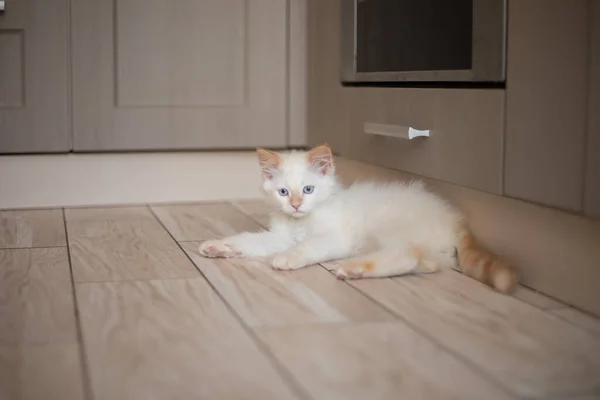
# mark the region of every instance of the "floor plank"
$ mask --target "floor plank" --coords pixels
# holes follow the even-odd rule
[[[512,296],[533,306],[543,310],[555,309],[568,307],[568,306],[539,292],[533,290],[522,286],[519,286],[516,290],[512,295]]]
[[[208,204],[155,206],[151,208],[177,241],[200,241],[227,236],[246,231],[256,231],[261,228],[259,224],[228,203],[206,203]]]
[[[255,220],[265,227],[269,226],[269,221],[271,209],[267,206],[265,202],[261,200],[255,201],[241,201],[233,202],[232,204],[241,211]]]
[[[600,390],[600,340],[551,315],[511,297],[500,294],[456,272],[449,272],[422,276],[409,276],[387,280],[356,280],[352,284],[391,309],[407,322],[467,359],[489,375],[494,376],[507,388],[522,397],[539,398],[589,393]]]
[[[340,282],[318,265],[295,271],[275,271],[259,260],[218,260],[202,258],[196,251],[200,240],[256,229],[267,222],[268,208],[261,202],[248,201],[231,203],[168,206],[142,207],[77,208],[65,210],[85,346],[95,400],[187,398],[288,399],[303,397],[255,343],[220,297],[255,331],[314,399],[463,398],[507,398],[500,388],[518,397],[579,399],[598,398],[600,380],[600,320],[526,288],[520,288],[513,297],[502,295],[457,273]],[[29,211],[0,211],[0,400],[83,399],[82,376],[73,297],[62,210],[37,210]],[[201,277],[194,262],[219,293]],[[170,235],[180,241],[184,252]]]
[[[154,217],[147,207],[118,207],[116,208],[66,209],[66,218],[73,273],[76,282],[95,282],[182,278],[199,277],[198,272],[169,234]]]
[[[82,382],[81,365],[77,344],[63,345],[41,345],[6,347],[8,346],[0,346],[0,400],[79,400],[84,399],[84,394]]]
[[[42,210],[6,211],[0,211],[0,248],[16,248],[49,247],[66,246],[66,243],[62,210],[58,209]]]
[[[320,266],[313,266],[293,271],[276,271],[260,260],[238,259],[210,259],[202,257],[198,252],[198,242],[186,242],[181,245],[202,272],[247,324],[251,326],[265,326],[299,325],[314,323],[342,323],[354,321],[379,321],[394,318],[379,306],[345,283],[337,279]]]
[[[294,375],[315,399],[338,399],[342,400],[361,399],[385,400],[408,399],[508,399],[507,395],[468,368],[451,355],[401,323],[315,326],[288,328],[263,328],[258,331],[259,335],[276,356]]]
[[[596,335],[600,336],[600,319],[590,315],[584,313],[576,309],[570,307],[559,309],[551,310],[551,313],[572,324],[580,327]]]
[[[78,284],[76,288],[81,317],[84,342],[89,361],[95,400],[158,399],[296,399],[288,387],[204,279],[197,278],[184,280],[145,281]]]
[[[67,343],[76,343],[76,320],[67,252],[66,248],[37,248],[35,249],[20,249],[0,250],[0,345]]]

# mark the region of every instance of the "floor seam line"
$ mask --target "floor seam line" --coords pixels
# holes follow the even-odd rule
[[[161,281],[182,280],[186,280],[202,278],[198,273],[197,275],[188,277],[173,277],[167,278],[159,277],[147,279],[136,279],[114,280],[110,280],[88,281],[80,281],[82,282],[77,281],[73,282],[77,285],[84,284],[91,284],[114,283],[120,283],[143,282],[154,282]]]
[[[296,378],[292,372],[281,362],[276,357],[256,334],[252,328],[246,323],[209,279],[196,264],[185,250],[175,239],[171,233],[155,213],[151,206],[147,207],[156,219],[167,232],[172,239],[204,279],[214,292],[221,300],[227,309],[238,322],[242,329],[257,347],[260,353],[266,358],[270,365],[274,368],[274,372],[280,376],[290,389],[302,398],[315,400],[304,387]]]
[[[24,250],[45,249],[54,249],[67,248],[69,247],[65,244],[66,245],[54,246],[41,246],[21,247],[0,247],[0,251],[3,250]]]
[[[438,341],[432,336],[428,334],[426,330],[420,328],[415,324],[412,323],[398,313],[393,310],[367,293],[353,285],[349,281],[343,280],[346,284],[352,287],[364,296],[377,304],[406,325],[407,327],[423,337],[430,342],[452,356],[458,361],[475,374],[481,377],[486,381],[497,387],[506,394],[514,398],[519,398],[518,394],[514,393],[501,382],[497,380],[494,376],[484,372],[474,363],[449,347]],[[320,264],[324,268],[331,274],[334,272],[329,270]],[[390,278],[383,278],[387,279],[394,281]]]
[[[81,377],[85,399],[93,400],[94,396],[91,379],[90,368],[88,364],[88,359],[83,336],[83,330],[76,291],[76,284],[74,276],[69,240],[66,217],[65,208],[61,207],[67,252],[67,256],[69,267],[71,285],[72,295],[74,307],[76,327],[76,331],[78,343],[78,351],[80,362],[79,361],[82,376]]]
[[[242,208],[232,201],[229,201],[229,204],[235,208],[237,210],[245,215],[251,219],[264,229],[268,229],[268,226],[264,224],[255,217],[251,215],[245,211]]]

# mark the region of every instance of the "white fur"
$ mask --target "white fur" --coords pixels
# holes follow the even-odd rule
[[[275,208],[268,231],[253,233],[244,233],[220,240],[211,240],[201,244],[200,253],[208,257],[270,257],[274,269],[298,269],[316,263],[343,259],[336,274],[342,278],[397,275],[417,270],[427,272],[454,265],[455,248],[458,243],[457,228],[462,218],[461,214],[440,198],[427,191],[420,182],[383,184],[371,182],[356,183],[347,188],[342,188],[336,179],[332,159],[325,170],[315,167],[310,161],[306,152],[293,152],[280,155],[280,163],[271,176],[265,177],[262,188],[271,206]],[[281,196],[277,190],[284,188],[290,193],[300,194],[306,185],[314,186],[311,194],[302,194],[300,207],[296,211],[290,204],[290,196]],[[376,264],[376,268],[369,270],[361,266],[367,262]]]

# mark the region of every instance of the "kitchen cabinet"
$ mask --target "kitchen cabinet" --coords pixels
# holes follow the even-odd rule
[[[600,2],[596,1],[591,1],[591,25],[590,29],[591,35],[589,44],[590,54],[589,95],[588,114],[588,124],[587,153],[585,171],[584,210],[587,215],[600,218]]]
[[[197,149],[239,149],[260,146],[282,148],[288,145],[288,117],[293,114],[294,145],[302,144],[303,126],[289,109],[289,90],[299,94],[297,81],[291,89],[288,80],[288,0],[197,0],[168,2],[159,0],[20,0],[6,2],[6,11],[0,15],[0,153]],[[294,97],[294,111],[302,99]],[[297,76],[303,69],[296,67],[292,70]]]
[[[68,0],[20,0],[5,2],[5,11],[0,14],[0,154],[13,153],[67,152],[70,147],[70,126],[68,86]]]
[[[595,1],[581,0],[527,0],[529,1],[509,1],[506,106],[506,133],[504,193],[510,196],[572,211],[582,211],[584,180],[585,147],[588,82],[588,51],[589,5]]]
[[[257,146],[286,147],[286,74],[287,0],[206,0],[169,2],[160,0],[78,0],[72,2],[73,90],[74,150],[79,151],[111,150],[194,149],[244,148]]]
[[[537,0],[508,2],[507,76],[505,89],[489,89],[357,87],[343,87],[340,83],[340,0],[324,1],[311,0],[309,4],[309,62],[308,91],[310,144],[328,141],[340,155],[456,184],[589,215],[600,215],[600,64],[599,3],[591,0]],[[405,140],[366,134],[363,127],[366,122],[431,130],[431,136],[426,139]]]
[[[308,10],[309,73],[308,77],[309,137],[310,144],[328,142],[336,153],[346,157],[499,194],[502,188],[503,137],[504,125],[504,91],[492,89],[443,89],[343,87],[340,82],[340,0],[325,1],[311,0]],[[371,123],[430,130],[430,137],[425,139],[419,138],[411,140],[373,135],[365,132],[365,123]]]

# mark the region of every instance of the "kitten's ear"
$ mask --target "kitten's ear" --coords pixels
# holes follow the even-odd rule
[[[333,160],[333,156],[330,148],[328,144],[324,144],[315,147],[307,153],[307,159],[310,167],[315,169],[324,175],[330,173],[333,169],[334,165]]]
[[[259,148],[256,149],[263,177],[266,179],[271,179],[275,171],[279,166],[281,162],[280,156],[276,153],[265,149]]]

